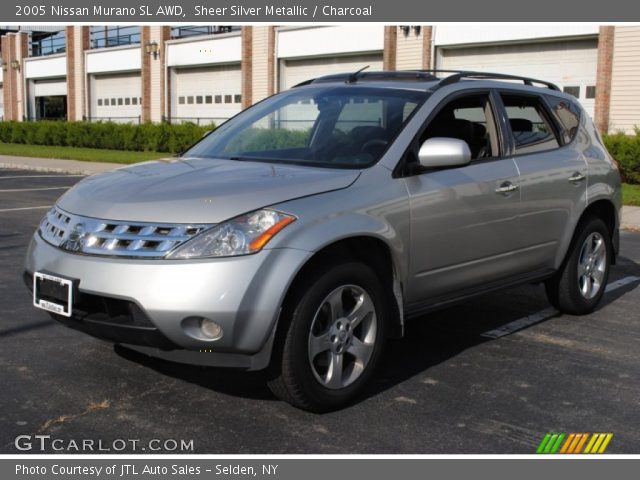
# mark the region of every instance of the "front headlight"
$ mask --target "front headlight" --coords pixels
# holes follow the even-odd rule
[[[271,238],[286,226],[297,219],[293,216],[267,209],[263,209],[229,220],[199,234],[192,239],[186,242],[167,255],[167,259],[186,259],[237,256],[255,253],[261,250]]]

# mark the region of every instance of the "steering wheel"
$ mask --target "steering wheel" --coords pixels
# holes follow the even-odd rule
[[[389,142],[383,139],[373,139],[364,143],[360,149],[361,153],[367,153],[373,155],[370,150],[380,149],[381,150],[387,146]]]

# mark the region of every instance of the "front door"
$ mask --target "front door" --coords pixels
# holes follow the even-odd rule
[[[474,93],[443,102],[444,106],[428,124],[418,140],[417,145],[431,137],[454,137],[468,142],[472,155],[471,163],[467,166],[420,172],[405,178],[411,209],[410,277],[406,292],[409,306],[427,301],[435,302],[468,289],[481,288],[511,275],[515,268],[517,252],[520,248],[517,226],[520,203],[519,174],[512,158],[502,156],[503,149],[497,133],[495,108],[488,93]]]

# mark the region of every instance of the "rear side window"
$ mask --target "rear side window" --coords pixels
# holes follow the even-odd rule
[[[566,99],[553,96],[547,96],[547,99],[558,124],[561,126],[563,139],[565,144],[570,143],[576,136],[580,122],[580,110],[574,103],[567,100]]]
[[[540,98],[536,96],[525,96],[509,94],[502,94],[502,98],[515,142],[516,153],[520,154],[538,152],[558,148],[560,143],[548,114]]]

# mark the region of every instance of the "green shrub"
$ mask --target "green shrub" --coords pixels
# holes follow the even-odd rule
[[[154,151],[172,153],[178,153],[184,150],[198,140],[207,132],[216,128],[215,124],[200,126],[192,123],[174,124],[162,123],[158,124],[146,123],[137,125],[108,122],[100,122],[94,123],[80,122],[47,121],[27,122],[4,121],[0,123],[0,142],[11,143],[56,146],[68,146],[72,147],[138,151]]]
[[[633,184],[640,184],[640,129],[635,129],[635,135],[626,135],[622,133],[603,135],[603,140],[609,152],[619,163],[623,181]]]

